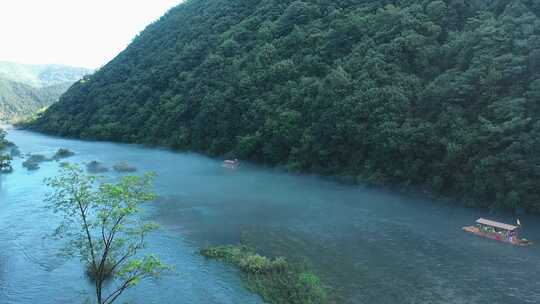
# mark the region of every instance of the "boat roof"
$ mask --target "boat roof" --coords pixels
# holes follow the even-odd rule
[[[479,219],[475,222],[482,225],[483,225],[501,229],[511,231],[515,230],[519,227],[516,226],[498,222],[482,218]]]

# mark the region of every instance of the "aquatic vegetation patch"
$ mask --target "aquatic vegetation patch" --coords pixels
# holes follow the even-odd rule
[[[25,168],[30,171],[34,171],[39,169],[40,168],[39,163],[33,162],[29,162],[28,160],[24,162],[23,161],[22,166]]]
[[[288,262],[285,258],[280,257],[272,259],[258,254],[254,252],[246,246],[221,246],[211,247],[201,250],[201,254],[207,258],[216,259],[229,263],[238,267],[241,271],[243,281],[248,289],[260,295],[265,301],[275,304],[311,304],[328,303],[328,290],[322,283],[318,276],[304,266]]]
[[[22,164],[23,167],[30,171],[34,171],[40,169],[39,164],[43,162],[51,161],[53,159],[50,159],[43,155],[39,154],[32,154],[34,155],[29,155],[29,156]]]
[[[137,168],[128,164],[129,163],[123,162],[119,162],[121,163],[118,163],[113,166],[114,171],[121,173],[129,173],[136,172],[137,170]]]
[[[58,161],[61,159],[69,157],[75,155],[71,150],[61,148],[50,158],[40,154],[29,154],[28,157],[22,164],[23,167],[30,171],[34,171],[40,169],[40,163],[54,161],[52,160]],[[13,155],[13,149],[12,151],[12,157]],[[17,149],[16,153],[19,151]]]
[[[75,155],[75,153],[69,150],[64,148],[60,148],[54,155],[52,158],[55,160],[59,160],[61,159],[70,157]]]
[[[13,145],[10,150],[10,156],[13,157],[20,157],[21,155],[20,149],[15,145]]]
[[[104,173],[109,171],[109,167],[108,169],[103,163],[96,161],[92,161],[86,165],[86,169],[88,173],[95,174],[100,173]]]

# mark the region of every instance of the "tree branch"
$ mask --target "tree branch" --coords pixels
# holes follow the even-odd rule
[[[135,280],[137,276],[135,275],[134,275],[127,280],[115,291],[108,296],[103,302],[103,304],[108,304],[112,303],[128,288],[129,284]]]

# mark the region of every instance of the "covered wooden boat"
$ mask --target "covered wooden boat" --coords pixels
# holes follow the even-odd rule
[[[532,245],[532,242],[528,240],[519,238],[519,234],[520,226],[518,220],[518,226],[511,225],[490,220],[481,218],[476,221],[476,226],[471,226],[463,227],[464,231],[480,236],[503,242],[509,243],[513,245],[521,246],[525,246]]]

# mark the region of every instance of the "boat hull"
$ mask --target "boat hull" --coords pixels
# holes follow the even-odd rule
[[[238,167],[238,165],[231,164],[225,163],[221,165],[223,166],[221,167],[232,170],[236,170]]]
[[[463,230],[469,233],[470,233],[474,234],[478,236],[487,238],[506,243],[511,244],[517,246],[529,246],[533,244],[531,241],[527,241],[520,239],[518,239],[510,240],[501,236],[500,234],[496,233],[487,233],[482,231],[478,228],[474,226],[466,226],[468,227],[463,227]]]

